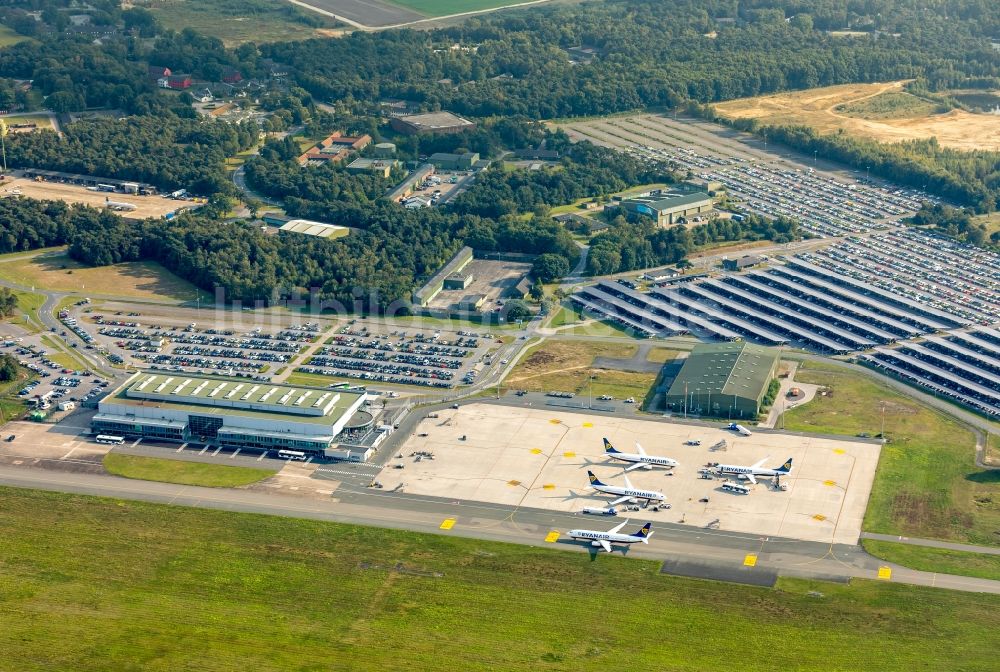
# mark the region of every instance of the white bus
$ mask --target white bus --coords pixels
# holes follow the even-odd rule
[[[305,453],[301,451],[285,450],[278,450],[278,458],[294,461],[304,461],[308,458]]]
[[[124,437],[111,435],[105,435],[101,434],[96,437],[96,442],[103,444],[120,445],[124,443]]]

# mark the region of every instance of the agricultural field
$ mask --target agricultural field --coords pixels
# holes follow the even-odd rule
[[[778,125],[807,125],[822,133],[844,132],[885,142],[898,142],[935,137],[942,146],[961,150],[1000,149],[1000,115],[976,114],[960,110],[938,113],[937,105],[905,92],[903,88],[905,81],[885,83],[839,85],[729,101],[717,104],[713,107],[720,116],[737,119],[757,119],[761,124]]]
[[[193,301],[200,293],[205,301],[212,298],[194,286],[169,272],[155,262],[131,262],[102,267],[87,267],[69,258],[66,253],[58,252],[28,255],[9,255],[5,258],[0,258],[0,278],[22,285],[42,289],[119,297],[181,301]]]
[[[628,655],[630,668],[689,670],[731,668],[734,641],[781,642],[762,655],[741,656],[740,667],[747,670],[800,669],[877,669],[885,672],[952,668],[959,651],[963,671],[995,670],[995,617],[1000,597],[864,581],[848,585],[784,579],[771,589],[665,576],[654,562],[584,554],[459,538],[301,520],[4,488],[0,519],[2,579],[0,641],[7,667],[18,670],[71,669],[82,672],[112,669],[178,670],[197,660],[199,670],[286,670],[459,669],[606,670]],[[642,632],[672,632],[671,637],[636,635]]]
[[[127,478],[180,484],[185,485],[228,488],[249,485],[276,474],[275,470],[213,464],[139,456],[116,453],[108,453],[103,460],[104,467],[109,473]]]
[[[454,14],[487,10],[522,4],[532,0],[392,0],[392,4],[400,5],[429,17],[447,16]]]
[[[1000,545],[1000,472],[978,469],[974,461],[975,437],[969,429],[941,413],[926,407],[859,373],[807,360],[798,370],[796,381],[827,386],[831,394],[815,396],[814,401],[786,412],[784,425],[787,429],[817,433],[853,435],[865,433],[875,437],[880,431],[883,405],[885,409],[885,431],[888,441],[883,449],[865,520],[865,531],[945,540],[982,545]]]
[[[337,0],[293,0],[294,4],[315,10],[319,14],[338,17],[348,22],[365,27],[377,28],[393,26],[458,14],[481,12],[525,3],[538,4],[547,0]]]
[[[200,32],[220,39],[228,46],[233,46],[246,42],[269,42],[310,39],[322,35],[323,28],[312,27],[298,17],[306,15],[312,20],[320,20],[328,29],[339,25],[330,19],[280,0],[150,0],[145,6],[151,10],[158,22],[167,28],[179,31],[187,27],[194,27]]]

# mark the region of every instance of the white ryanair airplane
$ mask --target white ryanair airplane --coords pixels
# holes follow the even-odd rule
[[[647,505],[651,501],[661,502],[665,500],[665,494],[655,491],[640,490],[633,487],[627,476],[623,476],[625,483],[625,487],[616,486],[612,486],[602,483],[592,472],[588,470],[588,476],[592,487],[599,492],[606,494],[620,496],[615,500],[610,502],[609,506],[613,506],[627,501],[636,500],[644,500]]]
[[[591,546],[603,548],[607,552],[612,552],[612,544],[630,544],[640,542],[648,544],[648,539],[652,535],[651,523],[647,522],[644,526],[634,533],[630,534],[623,534],[619,532],[630,521],[626,520],[608,531],[604,532],[592,530],[576,529],[569,531],[568,535],[573,539],[590,541]]]
[[[603,439],[605,452],[608,457],[618,460],[633,463],[624,469],[625,473],[641,468],[649,470],[656,466],[671,468],[678,466],[678,462],[670,458],[647,455],[641,445],[637,441],[636,446],[637,453],[623,453],[614,448],[608,439]]]
[[[730,465],[719,464],[715,468],[718,473],[735,475],[744,477],[749,480],[754,484],[758,483],[755,477],[774,477],[779,478],[790,473],[792,466],[792,458],[788,458],[780,467],[772,469],[762,467],[763,463],[769,458],[765,458],[750,466]]]

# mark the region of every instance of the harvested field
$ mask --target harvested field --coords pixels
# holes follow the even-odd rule
[[[323,15],[333,17],[369,27],[381,27],[416,21],[427,17],[414,11],[378,0],[294,0],[294,3]]]
[[[939,115],[935,105],[903,91],[904,81],[885,83],[840,85],[729,101],[715,105],[715,110],[724,117],[739,119],[756,119],[762,123],[776,125],[807,125],[825,134],[842,130],[852,134],[886,142],[898,142],[935,137],[941,145],[961,150],[1000,150],[1000,115],[984,115],[954,110]]]

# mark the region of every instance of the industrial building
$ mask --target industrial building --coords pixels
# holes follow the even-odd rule
[[[280,225],[279,232],[283,234],[293,233],[331,239],[347,236],[350,230],[346,227],[324,223],[301,219],[290,219]]]
[[[742,255],[744,256],[733,258],[724,258],[722,261],[722,266],[725,270],[734,271],[738,271],[757,266],[765,260],[757,255]]]
[[[92,419],[92,430],[96,433],[174,442],[193,442],[252,450],[292,450],[337,456],[337,444],[362,432],[368,432],[373,426],[374,417],[362,408],[367,396],[364,392],[285,385],[234,378],[217,378],[179,373],[138,372],[100,402],[98,412]]]
[[[441,170],[455,171],[462,170],[471,170],[480,159],[480,154],[472,152],[467,152],[462,154],[446,153],[434,153],[428,158],[428,162]]]
[[[448,112],[437,112],[393,117],[390,121],[391,127],[398,132],[408,135],[415,135],[423,133],[433,133],[442,134],[463,132],[475,128],[475,123]]]
[[[375,174],[388,179],[393,169],[401,164],[395,160],[389,160],[366,158],[358,158],[348,164],[346,168],[348,172],[357,173],[362,173],[366,172]]]
[[[779,350],[744,342],[697,345],[686,359],[665,396],[666,410],[676,413],[694,414],[733,418],[756,418],[771,381],[776,377],[779,359]]]
[[[687,219],[698,214],[705,213],[713,209],[714,204],[710,196],[705,191],[688,194],[652,194],[622,199],[621,206],[626,212],[648,216],[654,218],[659,226],[666,226],[678,223],[680,219]]]

